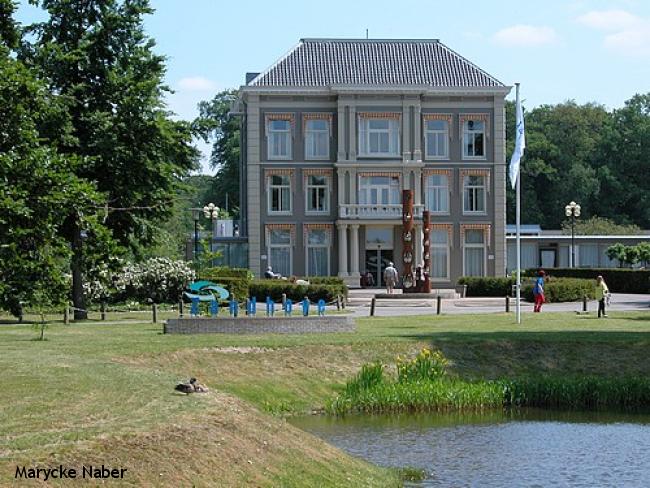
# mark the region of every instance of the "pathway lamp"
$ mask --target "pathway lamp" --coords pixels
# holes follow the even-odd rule
[[[580,217],[581,211],[581,206],[572,200],[568,205],[565,206],[565,212],[566,216],[571,218],[571,260],[570,267],[573,268],[575,267],[575,222],[576,218]]]

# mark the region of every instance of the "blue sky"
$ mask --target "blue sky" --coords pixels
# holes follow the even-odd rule
[[[611,108],[620,106],[635,93],[650,91],[650,2],[643,0],[548,0],[544,2],[504,1],[458,2],[431,0],[361,0],[330,0],[326,2],[249,0],[151,0],[156,12],[145,21],[148,33],[157,40],[157,52],[168,56],[167,82],[176,93],[169,97],[169,108],[183,118],[190,119],[197,115],[196,104],[220,90],[241,85],[246,71],[262,71],[289,50],[302,37],[364,37],[367,28],[371,38],[437,38],[507,84],[519,83],[528,108],[542,104],[551,104],[573,99],[580,103],[595,101]],[[40,12],[21,0],[17,18],[24,24],[44,17]],[[204,172],[213,172],[204,164]]]

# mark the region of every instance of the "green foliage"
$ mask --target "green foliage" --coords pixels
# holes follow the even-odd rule
[[[642,229],[638,226],[633,224],[616,224],[613,220],[596,216],[586,219],[576,219],[574,229],[575,235],[638,235],[642,233]],[[571,220],[565,220],[562,224],[562,231],[566,234],[571,234]]]
[[[252,273],[249,269],[235,268],[231,268],[223,266],[210,268],[200,271],[199,275],[200,279],[208,280],[222,285],[233,295],[238,299],[242,299],[249,296],[249,287],[253,277]]]
[[[551,283],[562,277],[589,280],[594,284],[597,276],[602,275],[610,291],[616,293],[650,293],[650,270],[641,270],[606,268],[552,268],[545,270],[551,279]],[[536,273],[537,269],[531,269],[525,271],[525,275],[532,276]]]
[[[642,228],[650,228],[650,181],[640,176],[647,174],[647,162],[650,158],[650,146],[644,142],[650,139],[650,94],[639,94],[626,101],[624,108],[608,111],[602,106],[591,103],[579,105],[572,101],[554,105],[542,105],[526,112],[526,151],[522,164],[522,201],[527,202],[522,208],[523,222],[538,223],[544,228],[558,228],[563,224],[565,205],[572,200],[581,204],[585,224],[577,223],[585,228],[581,234],[590,234],[598,228],[608,233],[618,229],[627,234],[629,229],[606,226],[602,228],[600,220],[591,221],[591,216],[600,216],[620,225],[633,224]],[[507,154],[511,155],[514,145],[514,103],[508,102],[506,106],[506,120]],[[514,222],[514,191],[508,188],[508,222]]]
[[[560,376],[528,376],[503,382],[505,404],[509,406],[573,409],[591,410],[606,409],[634,410],[650,406],[650,379],[638,376],[610,377],[582,376],[572,377]]]
[[[617,243],[607,248],[606,253],[607,257],[611,260],[618,260],[620,268],[625,263],[626,255],[626,246],[621,243]]]
[[[199,104],[200,115],[193,123],[194,129],[203,137],[205,141],[213,143],[210,164],[213,169],[217,169],[217,173],[213,179],[211,188],[204,194],[205,201],[210,201],[222,208],[226,208],[226,194],[228,199],[228,208],[234,210],[233,215],[238,215],[239,199],[239,171],[240,149],[240,118],[229,116],[230,105],[236,98],[237,90],[226,90],[219,93],[211,101],[204,101]]]
[[[316,302],[321,299],[328,303],[334,301],[338,295],[343,296],[347,296],[347,287],[336,285],[323,285],[319,284],[301,285],[295,285],[283,280],[255,280],[250,283],[249,291],[250,297],[255,296],[258,301],[265,301],[268,295],[275,302],[279,302],[285,293],[287,298],[295,302],[302,300],[306,295],[311,302]]]
[[[580,301],[586,296],[590,299],[595,298],[595,281],[589,279],[567,278],[560,278],[552,277],[547,279],[544,285],[544,294],[546,302],[550,303]],[[533,279],[525,282],[522,281],[522,296],[529,301],[534,301],[533,291],[534,285]]]
[[[467,285],[466,296],[471,297],[504,297],[512,294],[512,286],[516,283],[515,279],[508,277],[461,277],[458,281],[458,285]]]
[[[396,361],[397,377],[399,383],[424,381],[432,381],[441,378],[446,375],[446,369],[448,365],[448,361],[441,351],[437,350],[433,352],[425,347],[416,357],[410,360],[398,357]]]
[[[376,387],[378,385],[383,383],[384,379],[383,375],[384,369],[384,365],[379,361],[362,365],[361,371],[351,380],[346,383],[345,390],[346,395],[356,395],[361,391]]]

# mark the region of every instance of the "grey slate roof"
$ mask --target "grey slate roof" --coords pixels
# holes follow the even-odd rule
[[[435,87],[505,87],[501,82],[437,40],[329,39],[301,39],[299,43],[286,55],[250,82],[248,86],[269,87],[323,87],[339,85],[425,85]]]

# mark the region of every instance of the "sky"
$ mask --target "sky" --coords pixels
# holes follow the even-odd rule
[[[329,0],[322,2],[283,0],[150,0],[155,13],[145,19],[145,30],[157,41],[156,51],[168,57],[166,81],[175,93],[168,97],[169,108],[180,118],[191,120],[198,114],[196,106],[199,101],[212,98],[219,90],[242,86],[246,71],[261,72],[287,52],[303,37],[365,38],[367,28],[370,38],[437,38],[506,84],[521,83],[521,94],[527,108],[573,100],[579,103],[596,102],[611,108],[619,107],[636,93],[650,92],[650,0],[547,0],[543,2],[504,1],[374,0]],[[21,0],[16,19],[24,24],[45,18],[41,11]],[[207,162],[209,145],[197,144],[204,154],[201,172],[214,174]]]

